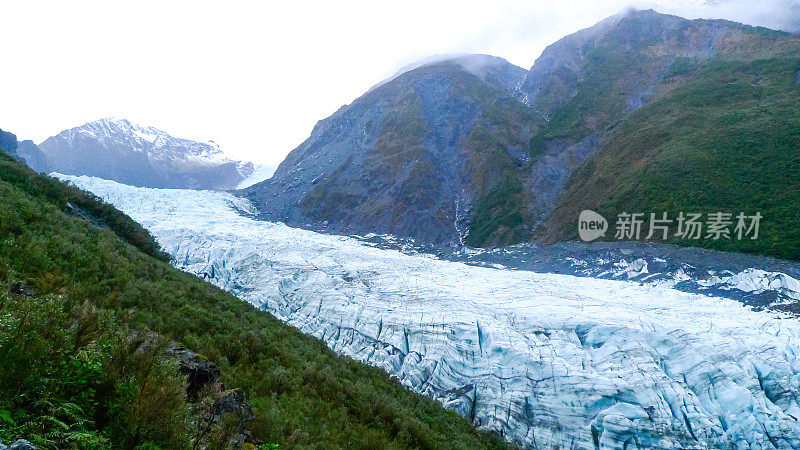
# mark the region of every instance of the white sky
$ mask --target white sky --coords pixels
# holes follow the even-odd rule
[[[203,141],[213,139],[234,158],[275,164],[308,136],[314,124],[407,64],[430,55],[461,52],[493,54],[528,69],[545,46],[570,33],[586,27],[633,4],[690,17],[724,18],[797,32],[800,19],[800,0],[743,1],[739,0],[673,0],[639,1],[624,0],[520,1],[516,0],[470,1],[407,0],[398,2],[358,1],[285,2],[201,1],[25,1],[0,3],[0,62],[0,127],[37,143],[61,131],[101,117],[114,116],[162,129],[174,135]]]

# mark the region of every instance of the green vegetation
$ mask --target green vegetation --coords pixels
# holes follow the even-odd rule
[[[633,53],[621,46],[604,45],[595,47],[586,54],[587,61],[581,82],[577,84],[576,94],[564,102],[562,106],[555,110],[546,128],[541,129],[542,137],[549,139],[562,137],[570,139],[576,142],[594,131],[601,131],[608,124],[616,120],[627,112],[628,93],[634,89],[627,83],[638,78],[630,75],[648,73],[654,70],[653,61],[641,53]]]
[[[747,61],[716,59],[703,66],[692,79],[669,95],[646,106],[623,120],[613,131],[613,137],[605,143],[598,153],[572,174],[566,193],[555,210],[551,240],[575,237],[577,213],[582,209],[594,209],[610,218],[621,212],[668,212],[673,219],[680,212],[719,212],[762,214],[760,237],[756,240],[672,240],[676,244],[701,246],[720,250],[750,252],[800,260],[800,135],[800,84],[795,83],[795,75],[800,69],[800,59],[795,57]]]
[[[171,267],[147,232],[118,211],[88,194],[30,170],[11,158],[0,153],[0,299],[0,440],[28,439],[45,448],[190,448],[197,437],[203,401],[187,399],[175,365],[158,346],[170,338],[201,354],[220,368],[224,385],[242,389],[257,417],[249,426],[255,444],[296,448],[503,448],[508,445],[495,435],[476,431],[467,420],[443,409],[439,404],[407,390],[383,372],[332,353],[325,345],[205,282]],[[204,437],[211,448],[224,446],[227,427],[223,423]],[[67,201],[83,213],[68,215]],[[150,331],[163,337],[146,345]]]
[[[356,210],[362,218],[373,219],[387,213],[394,214],[400,220],[404,214],[413,214],[414,208],[419,208],[420,204],[430,207],[429,200],[425,197],[425,188],[417,183],[430,176],[430,166],[424,158],[425,150],[423,141],[428,129],[422,110],[420,97],[411,90],[381,116],[376,141],[372,149],[363,161],[363,173],[354,174],[350,171],[354,158],[350,157],[346,164],[339,167],[328,177],[319,182],[301,201],[302,212],[318,220],[341,220]],[[403,191],[405,195],[394,198],[390,197],[392,192]],[[394,179],[394,185],[387,187],[383,183]],[[371,185],[365,194],[363,187],[364,183]]]
[[[349,156],[346,162],[321,179],[300,201],[302,212],[315,220],[353,224],[358,228],[373,227],[425,239],[451,236],[455,211],[463,211],[469,199],[474,199],[477,213],[471,218],[466,240],[472,246],[503,245],[525,239],[530,231],[530,217],[520,211],[525,202],[522,182],[526,174],[519,157],[512,157],[508,149],[514,148],[523,155],[528,145],[527,138],[541,126],[544,120],[525,105],[452,62],[442,62],[413,70],[375,89],[356,101],[351,107],[371,110],[375,104],[380,104],[380,115],[368,123],[364,136],[375,135],[374,145],[363,156],[356,153]],[[457,151],[450,153],[449,146],[457,146]]]
[[[800,114],[800,85],[795,81],[799,67],[800,39],[796,35],[721,21],[690,21],[645,11],[625,16],[612,31],[597,36],[597,41],[586,47],[581,59],[568,51],[558,56],[571,64],[555,73],[536,100],[536,106],[550,114],[550,121],[529,141],[531,159],[538,159],[550,142],[577,143],[594,134],[604,136],[599,149],[572,172],[567,187],[548,220],[534,232],[548,242],[577,239],[577,216],[582,209],[593,209],[613,220],[622,212],[667,214],[675,219],[680,211],[698,213],[764,214],[758,240],[670,240],[676,244],[764,254],[785,258],[800,259],[800,218],[796,205],[800,205],[799,139]]]
[[[521,212],[523,208],[523,190],[522,185],[518,178],[509,175],[503,178],[485,195],[480,198],[470,225],[467,240],[467,245],[490,245],[494,243],[501,245],[514,242],[518,242],[523,239],[520,229],[525,220]]]
[[[31,170],[22,164],[13,164],[6,155],[0,152],[3,159],[2,174],[2,181],[10,187],[24,192],[37,201],[42,202],[55,206],[59,210],[68,212],[73,215],[83,216],[96,225],[108,228],[121,238],[144,253],[162,261],[169,261],[169,255],[162,252],[157,244],[147,231],[129,217],[91,193],[66,184],[52,177],[38,176],[32,176]],[[15,212],[7,209],[0,211],[0,218],[5,219],[4,215],[11,215]],[[23,228],[25,224],[20,222],[18,226]]]
[[[499,140],[497,136],[482,126],[477,126],[471,134],[465,146],[475,169],[471,179],[473,191],[480,193],[472,219],[470,223],[466,240],[467,245],[476,246],[504,245],[521,241],[527,237],[526,232],[529,228],[524,226],[529,219],[523,215],[524,195],[521,172],[514,165],[505,145]]]
[[[668,79],[673,77],[690,74],[696,70],[699,65],[697,61],[692,58],[686,57],[677,57],[667,69],[664,75],[664,79]]]
[[[125,327],[117,328],[121,316],[108,310],[99,309],[87,301],[80,305],[57,295],[30,296],[18,292],[14,285],[4,280],[0,282],[0,371],[0,440],[7,442],[24,437],[43,448],[128,448],[158,444],[166,448],[182,448],[192,445],[192,423],[199,421],[198,412],[191,413],[175,363],[168,359],[155,347],[145,348],[138,336]]]

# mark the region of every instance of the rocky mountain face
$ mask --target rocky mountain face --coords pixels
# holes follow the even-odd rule
[[[0,130],[0,150],[24,162],[31,167],[38,167],[40,171],[45,172],[49,166],[45,156],[31,140],[18,141],[16,135],[12,133]]]
[[[785,123],[766,134],[745,136],[737,132],[735,117],[721,119],[716,137],[725,137],[731,147],[765,149],[773,141],[794,143],[791,97],[797,88],[799,36],[722,20],[691,20],[650,11],[629,11],[619,14],[549,45],[528,72],[487,56],[463,56],[458,60],[435,61],[410,70],[379,85],[316,126],[310,138],[288,156],[271,180],[245,191],[265,218],[283,220],[299,225],[325,225],[333,231],[391,233],[432,241],[488,246],[531,240],[557,241],[575,238],[576,206],[597,207],[619,194],[618,173],[634,167],[623,179],[632,180],[656,149],[671,143],[683,149],[672,157],[684,157],[702,147],[703,117],[709,111],[744,111],[726,100],[752,101],[760,96],[778,99],[771,111],[756,108],[746,111],[752,123]],[[668,101],[685,112],[693,95],[705,95],[705,106],[668,123],[636,122],[646,117],[660,117],[653,110]],[[619,208],[652,204],[658,199],[640,188],[625,195],[639,203],[616,202]],[[767,198],[769,191],[751,184],[731,182],[726,189],[744,190],[750,198]],[[663,138],[664,128],[699,137],[692,145]],[[719,164],[697,166],[706,181],[721,175]],[[704,195],[702,186],[693,186],[680,194],[697,199]],[[602,180],[605,186],[581,184],[587,176]],[[596,163],[600,157],[617,163],[618,168]],[[670,180],[661,179],[655,189],[670,189]],[[631,146],[624,157],[617,157],[623,143]],[[630,142],[626,133],[637,129],[636,142]],[[661,166],[648,164],[649,172],[662,172]],[[731,205],[711,202],[704,206],[721,208]],[[762,248],[755,251],[775,255],[775,249]],[[782,212],[781,224],[792,219]],[[752,91],[739,99],[742,88]],[[750,206],[769,209],[764,202]],[[774,151],[793,154],[789,148]]]
[[[13,155],[16,155],[16,151],[18,143],[16,135],[12,133],[0,130],[0,150],[1,150]]]
[[[29,167],[36,168],[41,172],[47,172],[51,171],[51,166],[47,157],[33,141],[29,140],[19,141],[16,152],[17,158],[25,162]]]
[[[205,189],[235,189],[240,182],[252,174],[254,165],[228,159],[214,142],[204,143],[174,137],[156,128],[137,125],[123,119],[101,119],[75,128],[64,131],[40,144],[38,154],[31,146],[24,157],[27,163],[37,171],[52,171],[68,174],[94,176],[143,187]]]
[[[414,69],[377,86],[317,125],[309,138],[286,158],[271,179],[245,190],[245,194],[257,203],[261,217],[302,225],[312,223],[337,231],[390,233],[437,241],[503,244],[525,238],[526,234],[517,206],[525,202],[518,173],[528,160],[528,140],[543,121],[514,96],[526,72],[499,58],[475,55],[434,62]],[[481,210],[496,209],[507,216],[499,217],[491,227],[474,228],[470,217]]]

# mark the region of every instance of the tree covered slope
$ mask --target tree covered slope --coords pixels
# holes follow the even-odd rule
[[[611,219],[623,212],[667,214],[674,219],[680,213],[762,213],[760,236],[757,240],[719,239],[684,240],[671,237],[671,241],[678,244],[703,246],[723,250],[752,252],[793,259],[800,259],[800,173],[797,169],[800,158],[800,45],[797,36],[774,34],[771,49],[765,44],[720,55],[703,62],[693,58],[676,58],[664,74],[663,86],[670,85],[669,92],[611,126],[599,150],[571,175],[564,194],[558,201],[547,224],[538,230],[547,242],[577,239],[577,214],[584,209],[593,209]],[[769,33],[753,29],[752,33]]]
[[[253,444],[277,444],[285,447],[366,448],[400,447],[423,448],[501,448],[508,445],[499,438],[475,430],[469,422],[437,404],[411,392],[379,370],[333,354],[322,342],[305,335],[215,287],[170,266],[149,234],[124,214],[87,193],[35,172],[0,152],[0,298],[0,437],[3,442],[25,437],[44,448],[190,448],[200,440],[213,447],[230,446],[226,421],[209,428],[203,425],[202,401],[188,398],[174,361],[158,351],[158,341],[171,339],[200,354],[219,368],[225,386],[241,389],[256,415],[248,426]],[[156,343],[148,343],[142,337],[157,333]]]

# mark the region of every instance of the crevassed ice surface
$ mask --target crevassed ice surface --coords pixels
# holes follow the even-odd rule
[[[799,448],[800,326],[797,320],[766,311],[757,312],[734,300],[683,292],[661,285],[475,266],[367,246],[353,238],[330,236],[250,219],[237,212],[250,208],[246,202],[227,193],[136,188],[98,179],[61,176],[109,201],[147,227],[176,259],[177,267],[195,273],[325,342],[336,351],[385,370],[413,390],[441,401],[445,406],[525,447],[546,448],[716,447]]]

